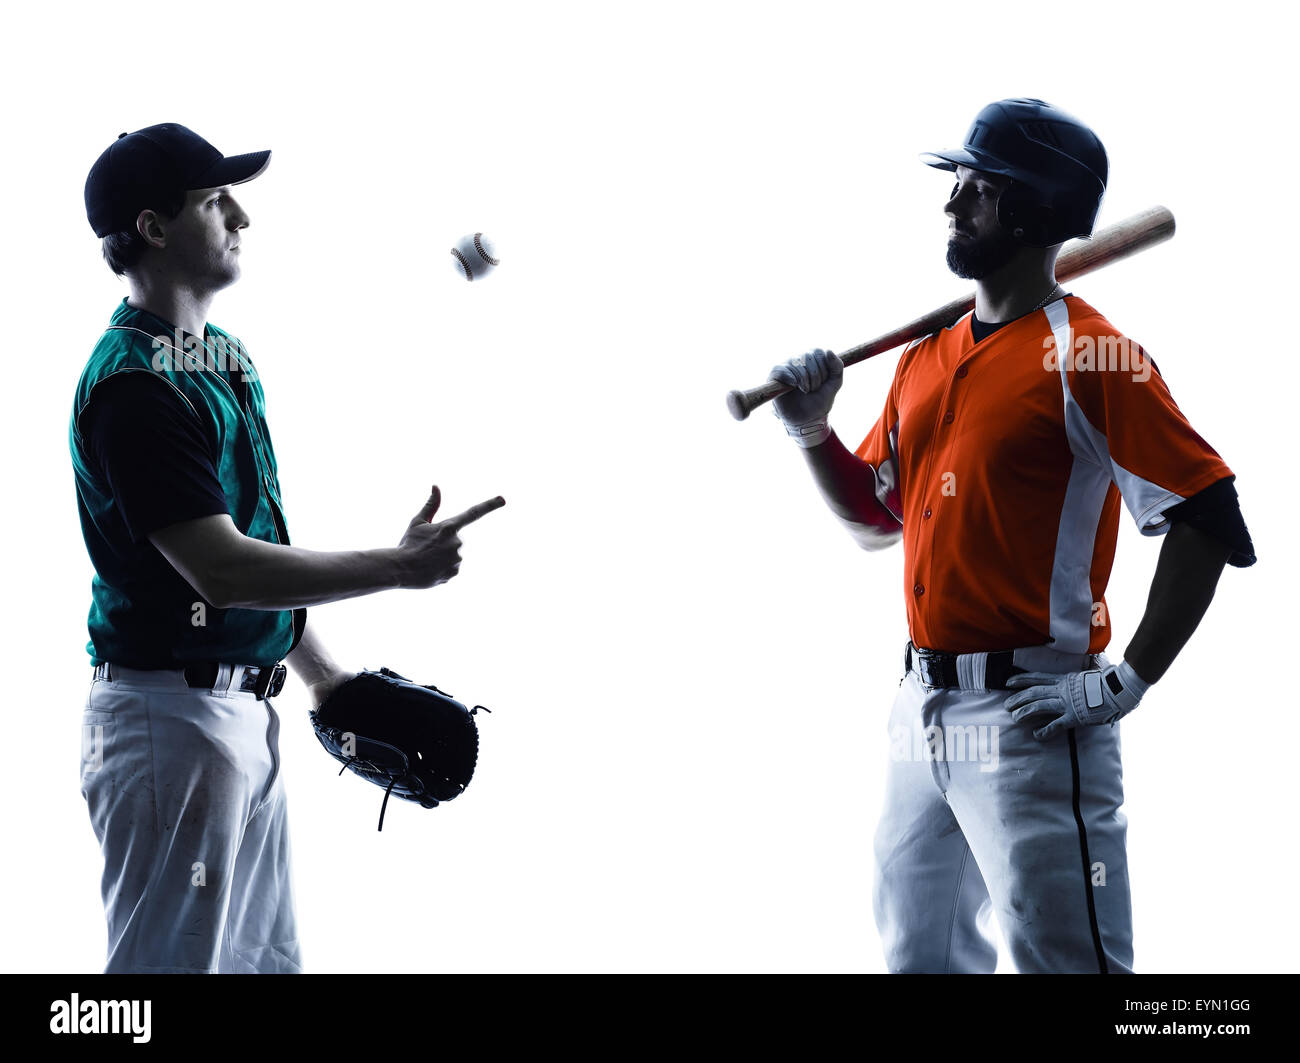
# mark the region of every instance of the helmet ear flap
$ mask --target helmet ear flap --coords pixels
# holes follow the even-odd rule
[[[1033,247],[1046,247],[1059,241],[1052,239],[1052,234],[1060,225],[1054,209],[1034,201],[1034,193],[1021,182],[1012,182],[1000,195],[997,207],[997,216],[1001,225],[1012,232],[1013,237],[1023,244]]]

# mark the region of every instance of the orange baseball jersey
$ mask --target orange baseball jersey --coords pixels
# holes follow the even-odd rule
[[[1048,644],[1065,652],[1099,652],[1109,643],[1111,627],[1104,594],[1114,558],[1121,497],[1143,535],[1159,535],[1171,526],[1164,512],[1233,472],[1187,422],[1150,358],[1087,303],[1071,294],[1000,328],[975,344],[969,316],[908,346],[900,358],[882,416],[855,452],[877,473],[877,497],[901,524],[909,631],[914,645],[956,653],[990,651]]]

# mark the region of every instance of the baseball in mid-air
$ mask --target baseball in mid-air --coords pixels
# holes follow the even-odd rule
[[[480,279],[492,271],[498,264],[495,249],[491,241],[481,233],[475,233],[461,238],[451,250],[458,272],[468,281]]]

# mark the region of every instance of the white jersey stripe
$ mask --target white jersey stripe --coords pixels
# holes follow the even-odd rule
[[[1064,422],[1074,460],[1070,471],[1057,534],[1049,596],[1049,631],[1054,649],[1070,653],[1087,653],[1090,642],[1093,611],[1091,571],[1099,520],[1111,481],[1109,460],[1103,464],[1089,444],[1093,439],[1088,426],[1070,392],[1067,371],[1068,360],[1063,353],[1072,350],[1072,336],[1066,303],[1062,298],[1045,308],[1054,337],[1065,411]]]
[[[1092,611],[1090,576],[1097,526],[1109,483],[1100,466],[1080,458],[1072,439],[1071,450],[1074,454],[1059,522],[1049,593],[1049,631],[1054,649],[1066,652],[1086,652],[1089,646]],[[1071,400],[1065,368],[1067,363],[1065,352],[1072,350],[1072,337],[1065,300],[1058,300],[1045,308],[1054,338],[1066,412],[1065,424],[1068,436],[1070,429],[1069,411]]]
[[[1072,334],[1066,302],[1061,299],[1045,308],[1054,337],[1064,408],[1064,425],[1073,459],[1060,519],[1050,589],[1050,632],[1055,648],[1068,652],[1087,652],[1093,608],[1090,580],[1098,523],[1110,484],[1114,482],[1142,535],[1159,535],[1168,529],[1163,511],[1185,499],[1127,470],[1112,458],[1105,435],[1091,424],[1074,397],[1069,384],[1070,359],[1065,355],[1072,350]]]
[[[1068,311],[1063,300],[1046,307],[1058,353],[1058,370],[1061,375],[1065,405],[1065,426],[1072,453],[1105,469],[1118,488],[1126,506],[1141,533],[1148,536],[1163,534],[1169,527],[1163,512],[1186,499],[1182,496],[1141,477],[1116,462],[1111,455],[1105,435],[1091,424],[1075,399],[1069,387],[1066,360],[1060,356],[1062,352],[1071,350],[1072,334],[1068,324]]]

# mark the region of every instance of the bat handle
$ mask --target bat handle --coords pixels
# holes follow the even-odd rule
[[[769,380],[762,385],[748,390],[733,390],[727,394],[727,407],[733,418],[739,421],[746,419],[754,409],[788,392],[790,388],[776,381]]]

